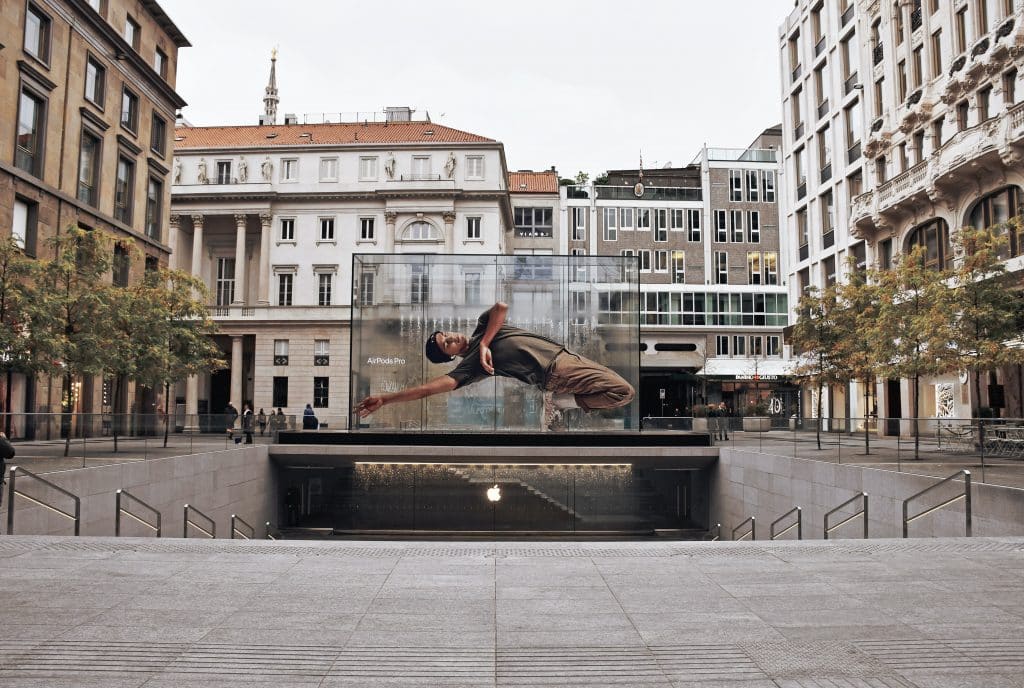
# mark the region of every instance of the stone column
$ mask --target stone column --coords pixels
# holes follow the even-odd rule
[[[172,213],[169,217],[169,233],[167,239],[167,245],[171,247],[171,254],[169,258],[169,268],[176,269],[180,267],[177,263],[179,256],[178,240],[180,223],[180,215]]]
[[[454,233],[454,225],[456,217],[456,213],[453,211],[444,211],[442,215],[447,246],[454,251],[454,248],[457,244],[457,238]]]
[[[237,229],[236,234],[235,265],[235,285],[234,298],[231,305],[244,305],[246,301],[245,296],[245,260],[246,224],[247,216],[243,214],[234,215]]]
[[[240,335],[232,335],[231,340],[232,344],[231,359],[230,393],[231,397],[230,401],[234,404],[240,414],[242,410],[242,405],[245,401],[242,397],[243,391],[242,387],[243,379],[242,375],[243,359],[243,337]]]
[[[261,233],[260,263],[258,293],[258,305],[269,305],[270,301],[270,261],[271,243],[272,215],[268,213],[260,213]]]
[[[395,233],[398,212],[387,209],[384,214],[385,220],[385,228],[382,244],[385,252],[393,252],[398,238]]]
[[[191,273],[194,277],[201,278],[201,261],[203,250],[203,239],[204,215],[191,215],[193,227],[193,242],[191,264]]]
[[[185,424],[185,428],[186,432],[199,432],[198,413],[198,375],[189,375],[186,380],[185,411],[186,415]]]

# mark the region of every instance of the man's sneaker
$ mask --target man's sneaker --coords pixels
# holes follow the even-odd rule
[[[562,415],[561,411],[555,406],[553,393],[549,392],[545,392],[543,396],[543,407],[542,426],[541,431],[546,432],[554,430],[554,425],[561,419]]]

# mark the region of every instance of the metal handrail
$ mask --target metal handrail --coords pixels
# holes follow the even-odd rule
[[[863,516],[863,535],[864,539],[869,539],[868,530],[869,526],[868,517],[868,493],[861,492],[829,512],[824,515],[824,539],[829,539],[829,534],[833,531],[839,528],[857,518]],[[863,504],[862,509],[835,525],[830,527],[829,524],[829,517],[839,511],[850,505],[859,499],[863,499]]]
[[[721,524],[717,523],[715,527],[715,535],[708,540],[710,541],[719,541],[721,538]],[[710,535],[710,528],[709,533]]]
[[[212,539],[216,539],[216,522],[211,518],[199,510],[185,503],[184,508],[184,518],[183,537],[188,538],[188,527],[191,525],[208,536]],[[190,520],[189,515],[190,510],[194,512],[209,522],[211,529],[207,530],[200,525]]]
[[[123,513],[138,522],[147,527],[155,532],[155,536],[159,538],[161,535],[161,523],[162,519],[160,511],[123,489],[118,489],[115,494],[115,502],[116,506],[115,519],[115,537],[120,536],[121,522],[121,514]],[[155,524],[145,520],[130,512],[122,506],[122,496],[129,498],[152,512],[156,514]]]
[[[802,540],[802,508],[797,506],[792,509],[781,516],[770,524],[770,540],[775,540],[795,528],[797,529],[798,540]],[[775,526],[785,519],[796,513],[796,521],[785,529],[778,533],[775,532]]]
[[[272,533],[272,529],[271,522],[267,521],[265,524],[266,528],[266,539],[276,541],[277,539]]]
[[[965,501],[965,528],[967,537],[972,536],[971,496],[970,492],[971,480],[971,474],[969,470],[963,469],[904,500],[903,505],[903,538],[908,538],[909,523],[962,499]],[[913,516],[908,516],[909,502],[930,492],[962,475],[964,479],[964,492],[939,504]]]
[[[231,539],[235,539],[236,533],[243,538],[248,540],[255,537],[255,529],[242,518],[232,514],[230,518],[231,536],[230,534]],[[236,527],[236,522],[239,523],[249,529],[249,535],[247,535]]]
[[[8,491],[7,534],[14,534],[14,496],[19,496],[35,504],[74,521],[74,536],[80,535],[81,517],[80,498],[67,490],[43,478],[28,470],[18,466],[13,466],[10,470]],[[49,487],[74,500],[74,513],[72,514],[30,496],[16,489],[16,477],[19,472],[36,479]]]
[[[755,517],[752,516],[747,519],[737,526],[732,529],[732,540],[742,540],[749,535],[752,541],[756,540],[756,526]],[[736,538],[736,532],[749,522],[750,525],[750,530],[745,533],[738,538]]]

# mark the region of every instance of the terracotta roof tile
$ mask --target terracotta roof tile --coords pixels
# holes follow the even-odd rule
[[[317,144],[326,145],[376,143],[497,143],[494,139],[487,138],[430,122],[394,122],[390,123],[351,123],[235,126],[179,127],[175,129],[175,150],[201,149],[207,148],[266,147]]]
[[[508,188],[510,193],[538,193],[555,194],[559,193],[558,175],[553,171],[535,172],[508,172]]]

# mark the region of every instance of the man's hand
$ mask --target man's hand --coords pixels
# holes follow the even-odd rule
[[[480,363],[485,372],[491,375],[495,374],[494,371],[491,348],[481,343],[479,350],[480,352]]]
[[[364,418],[381,408],[385,404],[383,396],[368,396],[361,401],[355,408],[355,412],[359,415],[360,418]]]

